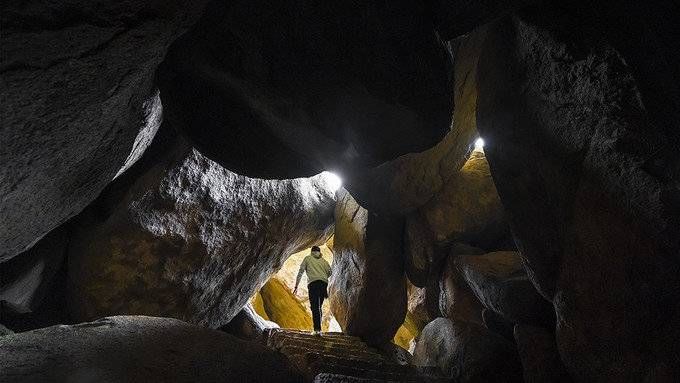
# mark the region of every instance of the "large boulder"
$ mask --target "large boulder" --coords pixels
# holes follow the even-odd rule
[[[158,138],[141,161],[119,183],[115,183],[96,203],[80,216],[75,225],[69,248],[69,306],[74,319],[83,320],[119,313],[169,316],[210,327],[218,327],[227,323],[241,309],[260,286],[264,284],[290,254],[326,241],[333,229],[334,193],[324,175],[308,179],[271,181],[248,178],[231,172],[201,155],[179,138],[167,137],[164,141]]]
[[[519,252],[494,252],[483,255],[470,255],[457,257],[456,262],[465,283],[484,306],[502,316],[509,322],[542,325],[550,328],[554,326],[554,313],[552,305],[538,293],[536,289],[529,279],[523,265]]]
[[[221,382],[228,381],[251,382],[300,382],[301,378],[284,356],[256,343],[243,341],[220,331],[194,326],[175,319],[138,316],[117,316],[69,326],[61,325],[0,337],[0,352],[3,356],[0,372],[0,380],[7,383],[68,382]]]
[[[196,27],[173,45],[159,73],[159,81],[168,120],[186,132],[195,146],[209,157],[234,171],[252,176],[271,178],[310,176],[326,169],[340,170],[357,167],[374,166],[403,154],[427,149],[440,140],[450,125],[451,107],[448,60],[444,46],[437,40],[427,5],[408,1],[394,1],[387,7],[372,1],[336,2],[237,0],[228,2],[212,1]]]
[[[452,254],[447,259],[440,279],[439,298],[439,303],[440,311],[445,318],[459,318],[472,323],[482,324],[482,312],[483,308],[480,302],[468,285],[460,268],[457,261],[459,256]]]
[[[230,320],[231,321],[219,329],[223,331],[242,339],[248,340],[259,341],[263,339],[266,330],[272,328],[279,328],[279,325],[264,318],[257,313],[250,301],[240,312]]]
[[[2,125],[0,132],[0,218],[0,262],[9,259],[33,245],[44,235],[84,209],[120,171],[135,161],[153,136],[161,121],[161,102],[153,83],[155,72],[172,42],[198,19],[206,1],[172,1],[154,2],[137,0],[121,1],[101,0],[93,1],[75,0],[46,3],[38,0],[24,1],[3,1],[0,7],[0,23],[2,27],[2,76],[0,118]]]
[[[504,338],[489,331],[480,325],[456,319],[437,318],[424,328],[416,345],[413,357],[413,363],[422,366],[436,366],[446,375],[452,377],[453,381],[462,383],[473,382],[522,382],[522,370],[515,346]]]
[[[312,330],[312,317],[306,308],[297,298],[283,281],[277,277],[273,277],[261,288],[260,292],[263,302],[264,309],[269,319],[284,328],[303,330]]]
[[[474,150],[468,159],[452,181],[445,184],[443,188],[419,210],[424,217],[435,241],[439,243],[456,242],[463,242],[487,249],[496,249],[502,246],[504,239],[510,236],[509,228],[505,219],[503,209],[491,176],[488,164],[483,151]]]
[[[669,63],[678,62],[677,48],[669,57],[669,47],[661,46],[670,37],[655,33],[670,25],[668,1],[659,9],[645,3],[645,11],[626,15],[625,19],[640,17],[640,21],[629,25],[618,22],[601,26],[592,14],[588,18],[555,5],[527,10],[518,15],[501,19],[490,28],[479,63],[477,123],[487,144],[485,148],[494,180],[532,281],[545,297],[553,301],[557,316],[557,345],[565,365],[576,380],[621,382],[678,380],[680,372],[676,356],[680,354],[680,306],[677,299],[680,293],[680,190],[677,186],[680,175],[678,116],[680,101],[677,77],[668,75]],[[630,45],[621,52],[615,49],[620,41],[611,26],[615,24],[633,28],[635,45],[645,49],[632,55]],[[647,70],[629,66],[629,56],[634,64],[646,63]],[[656,83],[663,98],[647,87]],[[624,1],[621,9],[631,9],[629,1]],[[617,7],[607,15],[623,12]]]
[[[342,189],[337,192],[336,220],[333,250],[334,258],[331,278],[329,282],[329,295],[331,310],[344,332],[350,335],[358,336],[368,343],[374,345],[382,345],[391,341],[404,320],[407,310],[407,295],[402,253],[403,220],[397,217],[371,213],[359,205],[346,190]]]

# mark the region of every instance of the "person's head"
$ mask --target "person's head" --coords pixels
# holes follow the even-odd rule
[[[311,249],[311,255],[317,258],[321,257],[321,251],[319,247],[317,246],[313,246]]]

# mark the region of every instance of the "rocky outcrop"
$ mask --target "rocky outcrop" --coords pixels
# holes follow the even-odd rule
[[[279,328],[279,325],[264,318],[257,313],[253,307],[252,303],[249,302],[234,318],[224,326],[219,329],[244,340],[261,340],[265,330],[272,328]]]
[[[262,288],[260,292],[263,302],[263,306],[269,319],[284,328],[303,330],[312,330],[312,318],[310,314],[283,281],[276,277],[272,277]]]
[[[496,252],[483,255],[458,256],[456,262],[463,278],[474,294],[484,306],[502,316],[508,321],[516,323],[543,325],[547,328],[554,328],[554,312],[551,304],[539,294],[529,279],[522,263],[521,257],[518,252]]]
[[[3,222],[0,226],[0,262],[13,257],[33,245],[44,235],[84,209],[122,169],[135,161],[160,124],[162,104],[153,83],[154,74],[173,40],[197,20],[206,1],[187,2],[183,1],[152,2],[144,1],[83,1],[55,2],[46,6],[42,1],[7,1],[0,5],[3,53],[0,68],[3,85],[0,90],[2,130],[0,136],[3,148],[0,152],[0,212]]]
[[[334,196],[323,175],[309,179],[270,181],[247,178],[228,171],[190,148],[180,139],[168,138],[168,142],[158,141],[154,143],[140,163],[118,184],[113,185],[76,223],[69,249],[69,305],[73,316],[79,321],[117,313],[169,316],[210,327],[219,327],[229,322],[255,292],[281,265],[289,255],[315,244],[324,243],[333,230]]]
[[[454,381],[463,383],[468,382],[522,382],[522,371],[520,362],[514,345],[502,337],[490,332],[482,326],[456,319],[437,318],[425,327],[417,343],[413,357],[414,364],[422,366],[437,366],[444,374],[452,377]]]
[[[472,323],[482,324],[482,306],[477,298],[468,285],[464,277],[463,272],[458,268],[458,255],[451,255],[447,258],[440,281],[440,288],[439,303],[440,311],[445,318],[458,318]]]
[[[543,328],[527,325],[516,325],[514,328],[514,337],[522,363],[524,380],[527,383],[567,383],[572,381],[565,369],[560,359],[555,340],[555,335]]]
[[[269,381],[300,382],[301,378],[284,356],[252,342],[243,341],[219,331],[196,327],[175,319],[138,316],[118,316],[105,318],[96,321],[69,326],[61,325],[0,337],[0,352],[3,356],[3,362],[0,368],[0,379],[4,382],[64,382],[68,381],[145,382],[159,381],[170,382],[215,382],[232,381],[265,382]]]
[[[426,149],[441,139],[450,124],[451,102],[446,52],[436,37],[426,5],[406,1],[392,2],[388,8],[367,0],[357,3],[329,2],[279,2],[242,0],[228,3],[212,2],[197,27],[174,44],[159,73],[160,86],[168,119],[187,133],[196,147],[210,158],[239,173],[268,178],[287,178],[313,175],[325,169],[340,170],[357,167],[374,166],[403,154]],[[389,127],[391,134],[384,135],[384,127]]]
[[[334,261],[329,287],[329,295],[331,310],[344,332],[350,335],[358,336],[368,343],[374,345],[380,345],[390,342],[403,322],[407,311],[407,294],[402,255],[403,220],[396,217],[371,213],[359,205],[346,190],[340,189],[337,194],[338,199],[335,212]]]
[[[479,93],[477,110],[478,128],[487,142],[485,149],[494,179],[531,279],[542,294],[553,302],[557,316],[557,345],[564,363],[576,380],[625,381],[676,380],[680,375],[674,356],[680,354],[680,309],[676,298],[680,293],[680,227],[677,148],[678,143],[677,118],[677,98],[653,102],[659,97],[640,92],[651,78],[629,67],[626,60],[605,38],[614,35],[600,32],[600,26],[567,10],[547,7],[528,10],[515,17],[502,19],[489,30],[477,77]],[[659,63],[659,71],[667,67],[663,49],[652,43],[636,56]],[[657,26],[641,30],[642,41],[650,41],[648,33],[668,25],[662,15]],[[677,88],[677,81],[667,78],[662,89]],[[652,113],[664,105],[666,113]],[[650,14],[644,13],[641,19],[649,21]]]

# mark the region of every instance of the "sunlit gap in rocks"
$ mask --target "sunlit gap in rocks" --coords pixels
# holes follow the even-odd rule
[[[483,152],[485,143],[483,138],[480,137],[475,141],[474,146],[474,150],[477,151]]]
[[[338,190],[342,185],[342,180],[339,176],[334,173],[326,171],[325,171],[320,174],[325,178],[327,184],[332,192],[334,192]]]

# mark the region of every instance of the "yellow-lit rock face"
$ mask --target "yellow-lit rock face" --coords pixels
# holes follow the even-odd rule
[[[255,293],[251,299],[251,303],[256,313],[266,320],[270,320],[266,311],[264,307],[264,304],[261,293],[259,291]]]
[[[282,280],[274,276],[264,285],[260,291],[262,297],[264,308],[270,320],[276,323],[282,328],[299,329],[312,329],[312,323],[311,315],[305,309],[300,301],[295,297]]]

